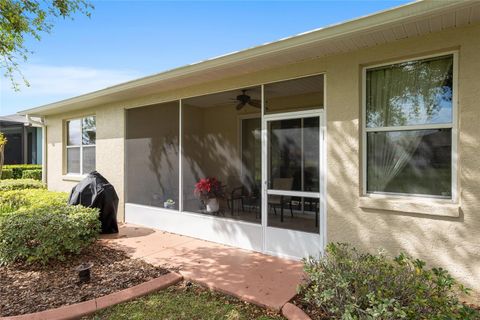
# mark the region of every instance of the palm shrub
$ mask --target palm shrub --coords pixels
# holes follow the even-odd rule
[[[68,254],[76,254],[96,240],[100,227],[99,214],[97,209],[75,206],[68,206],[64,204],[17,210],[0,216],[0,264],[6,264],[14,262],[39,263],[44,264],[52,260],[64,260]]]
[[[376,255],[360,252],[347,244],[332,243],[327,246],[325,254],[321,259],[308,258],[304,262],[304,268],[308,278],[308,282],[300,287],[300,295],[302,302],[324,314],[327,318],[336,319],[447,319],[479,319],[479,313],[462,304],[458,299],[458,293],[468,294],[468,290],[460,284],[445,270],[441,268],[427,269],[424,262],[402,253],[392,260],[382,254]]]

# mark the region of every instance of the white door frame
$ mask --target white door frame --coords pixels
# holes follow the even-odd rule
[[[326,233],[325,168],[325,122],[324,109],[317,109],[317,110],[289,112],[272,114],[262,116],[262,187],[262,209],[263,251],[269,254],[296,259],[302,258],[306,251],[310,255],[323,255],[324,250],[326,243]],[[286,191],[268,190],[268,138],[267,123],[271,121],[291,119],[307,118],[309,117],[319,117],[319,179],[320,187],[319,192]],[[316,234],[293,230],[277,228],[268,226],[268,202],[267,195],[277,194],[319,198],[319,233]],[[303,248],[303,252],[296,253],[291,250],[282,251],[281,249],[275,250],[270,249],[271,241],[273,241],[273,235],[279,236],[286,241],[294,241],[305,242],[304,245],[298,243],[299,247]]]

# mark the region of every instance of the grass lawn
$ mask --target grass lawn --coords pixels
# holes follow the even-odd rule
[[[209,290],[197,285],[188,285],[182,283],[177,285],[139,299],[112,307],[101,311],[92,316],[84,319],[93,320],[107,319],[116,320],[127,319],[131,320],[158,319],[209,319],[207,320],[220,319],[234,320],[241,319],[256,319],[260,320],[277,319],[285,319],[278,314],[220,293]]]

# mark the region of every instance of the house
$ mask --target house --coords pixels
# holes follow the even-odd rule
[[[480,3],[473,1],[421,1],[274,42],[161,73],[25,111],[20,114],[43,117],[47,147],[46,180],[50,189],[68,191],[87,173],[96,169],[114,185],[120,197],[119,220],[293,259],[320,254],[327,242],[348,242],[367,250],[383,248],[390,254],[405,251],[434,265],[446,268],[465,284],[480,293],[480,161],[479,156],[480,126]],[[226,198],[206,206],[193,195],[195,184],[204,177],[216,177],[226,187]]]
[[[3,133],[7,140],[4,153],[5,155],[4,164],[42,164],[42,128],[37,124],[30,123],[24,116],[14,115],[9,115],[7,116],[0,116],[0,132]]]

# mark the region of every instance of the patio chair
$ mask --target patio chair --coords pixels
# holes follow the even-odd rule
[[[261,218],[261,194],[260,187],[261,183],[259,182],[257,183],[253,183],[248,187],[245,188],[245,192],[243,201],[245,209],[250,212],[255,212],[255,218],[257,219]]]
[[[245,211],[244,205],[245,191],[245,187],[243,186],[238,186],[240,187],[233,188],[226,198],[228,207],[230,208],[231,214],[233,217],[234,213],[235,203],[241,202],[240,203],[243,212],[244,211]]]
[[[280,222],[284,221],[283,217],[284,207],[285,204],[289,204],[289,207],[292,218],[293,218],[293,210],[291,202],[291,196],[275,195],[269,195],[268,200],[268,205],[272,207],[276,216],[277,213],[276,208],[280,206],[281,216]],[[273,181],[273,190],[292,190],[293,182],[294,178],[274,178]]]

